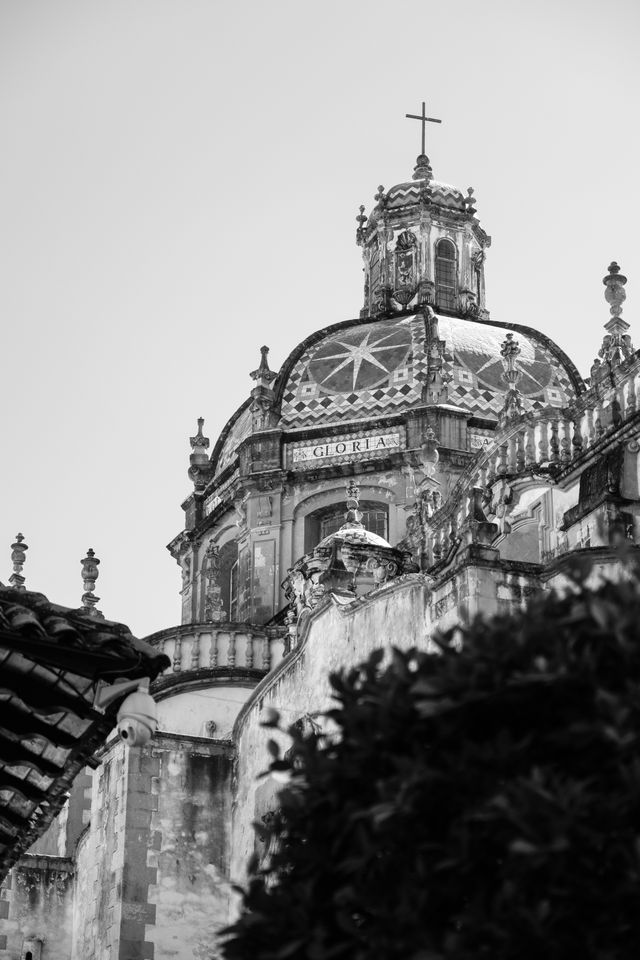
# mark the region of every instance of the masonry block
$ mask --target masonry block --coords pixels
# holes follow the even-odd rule
[[[145,960],[145,954],[142,941],[137,940],[133,941],[127,940],[120,940],[120,950],[119,948],[118,960]]]
[[[141,925],[148,924],[154,924],[156,917],[156,904],[128,902],[122,903],[122,920],[129,920]]]
[[[145,924],[135,919],[124,919],[125,911],[123,908],[123,919],[120,928],[120,939],[131,941],[144,940],[145,932]]]

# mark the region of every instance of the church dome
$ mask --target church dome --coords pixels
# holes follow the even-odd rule
[[[423,402],[429,349],[426,316],[423,311],[382,320],[360,319],[330,327],[304,341],[289,358],[283,367],[277,388],[281,399],[281,420],[283,427],[290,428],[368,419],[376,415],[399,413]],[[584,388],[577,370],[561,349],[545,336],[529,328],[510,323],[492,323],[436,314],[429,311],[436,323],[442,354],[442,373],[448,384],[448,402],[481,419],[498,420],[505,396],[501,347],[509,331],[515,331],[521,352],[519,358],[522,375],[519,385],[525,412],[548,406],[564,406]]]

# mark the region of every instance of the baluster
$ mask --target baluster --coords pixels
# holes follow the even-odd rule
[[[254,659],[254,641],[253,634],[249,633],[247,635],[245,657],[245,665],[249,668],[253,667]]]
[[[196,632],[194,635],[191,653],[191,661],[190,666],[192,670],[198,669],[200,664],[200,632]]]
[[[621,425],[624,420],[624,413],[621,401],[621,392],[614,389],[611,402],[611,423],[608,429],[613,429]]]
[[[550,458],[548,438],[548,424],[545,420],[539,423],[539,436],[540,438],[538,443],[539,455],[539,462],[542,463],[548,462]]]
[[[266,673],[271,669],[272,656],[271,643],[271,636],[267,630],[263,638],[263,649],[262,666]]]
[[[552,463],[557,464],[559,460],[558,422],[554,418],[551,422],[549,445],[550,449],[550,459]]]
[[[525,468],[529,468],[536,464],[535,427],[528,425],[526,428],[526,441],[524,449],[525,461]]]
[[[236,663],[236,634],[232,631],[229,635],[228,644],[227,665],[230,667],[235,667]]]
[[[219,655],[219,635],[217,630],[212,630],[211,635],[211,642],[209,656],[209,667],[213,669],[217,668]]]
[[[566,465],[571,461],[571,442],[570,438],[571,428],[571,424],[569,420],[564,419],[562,422],[562,436],[560,445],[561,447],[560,455],[562,463]]]
[[[504,443],[499,446],[496,456],[496,474],[499,476],[506,474],[508,468],[507,463],[508,451],[508,447],[507,443]]]
[[[583,440],[581,432],[581,422],[583,414],[578,413],[573,420],[573,434],[571,439],[572,451],[572,459],[576,459],[581,455],[583,447]]]
[[[602,422],[603,418],[603,405],[599,399],[596,403],[594,413],[594,443],[598,442],[605,432],[604,427]]]
[[[626,398],[626,405],[629,418],[635,413],[637,408],[634,384],[633,379],[627,383]]]
[[[585,409],[584,416],[584,424],[585,446],[588,449],[594,445],[595,441],[594,410],[590,405],[589,407]]]
[[[175,642],[173,660],[173,672],[180,672],[181,668],[182,644],[182,638],[179,632],[175,636]]]
[[[516,445],[515,464],[517,472],[522,472],[525,468],[526,457],[525,456],[525,429],[521,429],[516,436]]]

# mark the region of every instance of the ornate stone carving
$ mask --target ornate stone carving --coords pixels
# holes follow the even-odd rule
[[[103,617],[103,615],[97,608],[97,604],[100,599],[95,593],[95,585],[99,574],[98,567],[101,561],[96,557],[93,549],[89,548],[85,557],[81,560],[83,585],[85,591],[82,596],[82,602],[83,612],[92,617]]]
[[[220,573],[220,565],[219,548],[211,538],[205,552],[203,563],[203,571],[205,582],[204,620],[208,622],[221,622],[224,618]]]
[[[598,356],[608,365],[610,369],[617,366],[632,355],[634,350],[631,338],[627,332],[630,326],[621,316],[623,303],[626,298],[625,286],[628,279],[620,273],[620,268],[616,262],[612,262],[609,266],[609,272],[603,280],[605,287],[605,299],[610,305],[611,318],[605,325],[607,333],[604,337]],[[601,374],[597,360],[592,368],[592,377],[597,382]]]
[[[9,579],[9,584],[15,589],[19,591],[25,591],[25,578],[22,574],[23,567],[26,559],[26,552],[29,548],[24,539],[22,534],[18,533],[14,542],[11,546],[11,559],[13,571]]]
[[[521,352],[518,342],[512,333],[508,333],[502,345],[501,350],[503,369],[502,377],[507,385],[504,405],[500,417],[500,425],[504,426],[510,421],[519,417],[524,413],[520,392],[517,385],[522,376],[522,372],[518,364],[518,358]]]

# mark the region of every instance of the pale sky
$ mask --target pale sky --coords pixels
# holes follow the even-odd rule
[[[638,230],[640,149],[638,126],[640,4],[635,0],[484,0],[394,0],[290,0],[0,0],[0,308],[2,319],[2,470],[0,484],[0,581],[9,581],[11,541],[20,529],[29,544],[26,585],[65,605],[79,606],[82,589],[79,562],[90,545],[102,561],[97,589],[105,616],[127,623],[139,637],[180,622],[179,571],[164,546],[183,526],[182,500],[189,494],[188,439],[201,415],[212,442],[253,385],[249,377],[265,342],[276,370],[299,341],[320,327],[359,315],[362,297],[362,265],[354,234],[359,203],[370,210],[376,190],[410,178],[419,146],[419,123],[403,119],[426,99],[429,114],[444,121],[427,129],[427,148],[437,180],[475,189],[479,219],[493,239],[485,271],[491,319],[531,325],[556,339],[586,376],[609,317],[601,280],[613,258],[629,278],[625,315],[640,347]]]

